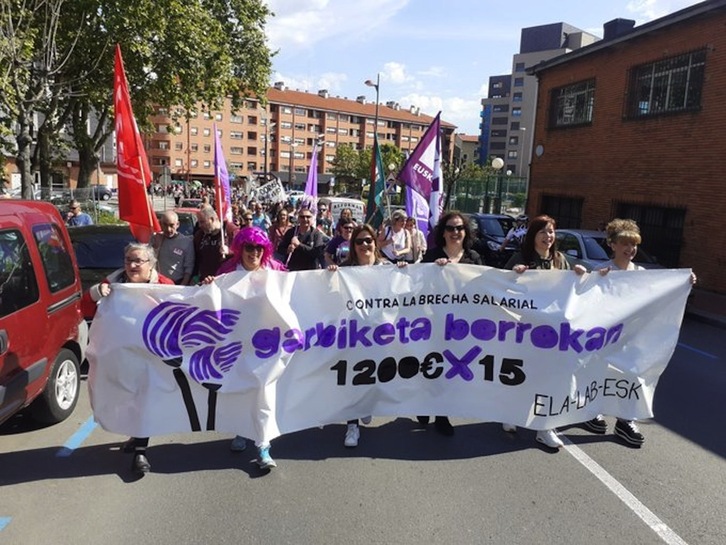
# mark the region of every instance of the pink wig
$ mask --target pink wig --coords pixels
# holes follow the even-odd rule
[[[230,249],[232,257],[226,260],[220,267],[216,274],[221,274],[233,271],[238,264],[242,262],[242,254],[246,244],[258,245],[263,247],[263,253],[261,259],[261,269],[287,270],[282,264],[273,258],[273,246],[266,233],[262,229],[253,226],[240,229],[234,238],[231,244]]]

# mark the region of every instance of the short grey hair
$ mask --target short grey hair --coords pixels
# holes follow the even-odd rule
[[[203,218],[214,220],[218,220],[219,218],[216,212],[212,206],[208,205],[203,205],[197,213],[198,218],[205,217]]]
[[[124,249],[124,257],[126,257],[130,252],[135,251],[139,251],[145,253],[148,260],[152,269],[155,268],[157,260],[155,253],[153,249],[149,244],[143,243],[133,242],[129,242]]]

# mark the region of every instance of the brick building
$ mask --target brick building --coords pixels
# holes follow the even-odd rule
[[[726,0],[709,0],[635,28],[633,21],[619,19],[606,23],[604,40],[529,68],[540,82],[531,166],[531,182],[527,209],[530,216],[544,212],[556,218],[560,227],[596,229],[600,223],[615,217],[631,218],[639,222],[643,236],[643,247],[667,267],[692,267],[699,278],[699,287],[726,294],[726,232],[719,216],[726,208],[726,194],[721,160],[726,147]]]
[[[325,89],[315,93],[289,90],[281,82],[268,89],[266,109],[257,100],[246,100],[242,108],[232,115],[229,99],[221,111],[193,112],[188,120],[183,117],[174,123],[166,110],[159,110],[153,118],[154,132],[146,137],[147,153],[155,176],[160,173],[163,165],[169,165],[172,178],[212,181],[214,173],[214,149],[212,131],[216,122],[229,171],[241,178],[252,179],[259,173],[270,172],[292,188],[304,186],[315,141],[322,138],[322,149],[318,160],[319,183],[324,184],[331,178],[331,170],[337,147],[346,144],[359,150],[372,147],[375,128],[376,104],[359,95],[355,100],[331,96]],[[378,137],[381,144],[390,143],[405,151],[414,149],[434,118],[421,113],[418,108],[402,109],[397,103],[389,102],[378,106]],[[443,142],[442,153],[444,157],[452,158],[454,125],[442,121]]]

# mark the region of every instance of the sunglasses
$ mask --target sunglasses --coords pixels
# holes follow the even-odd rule
[[[244,244],[243,248],[244,250],[245,251],[249,253],[262,252],[264,251],[264,247],[262,245],[248,244]]]
[[[464,225],[445,225],[445,228],[444,226],[445,231],[450,233],[457,232],[461,232],[465,230],[465,229]]]
[[[374,239],[371,237],[367,237],[363,238],[356,238],[354,241],[355,244],[359,246],[364,245],[371,245],[374,243]]]
[[[253,218],[250,216],[244,216],[242,219],[246,221],[252,221]]]
[[[313,216],[311,215],[301,215],[300,214],[299,219],[311,220]]]

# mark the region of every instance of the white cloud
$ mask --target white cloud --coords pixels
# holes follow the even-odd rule
[[[441,78],[446,76],[446,69],[441,66],[432,66],[428,68],[417,72],[418,76],[430,77],[434,77]]]
[[[292,90],[296,90],[316,92],[322,89],[326,89],[333,94],[343,91],[344,84],[346,83],[348,78],[347,74],[332,72],[326,72],[314,78],[308,77],[301,77],[290,74],[285,74],[278,71],[273,73],[272,82],[284,82],[285,86]]]
[[[381,74],[382,80],[390,82],[397,85],[413,82],[414,78],[407,73],[405,65],[397,62],[386,62]]]
[[[442,120],[458,126],[457,132],[465,132],[469,134],[478,134],[478,122],[481,105],[480,99],[469,99],[458,97],[445,97],[413,93],[401,97],[398,101],[401,106],[407,109],[411,106],[415,106],[428,115],[435,115],[438,111],[442,111]]]
[[[347,40],[366,35],[392,18],[405,7],[409,0],[369,0],[354,2],[346,0],[267,0],[268,6],[275,15],[267,21],[266,32],[270,45],[274,49],[300,48],[305,49],[310,48],[319,42],[333,38],[343,39]]]
[[[700,2],[701,0],[632,0],[627,4],[626,8],[637,20],[638,24],[644,23],[680,10],[684,8]]]

